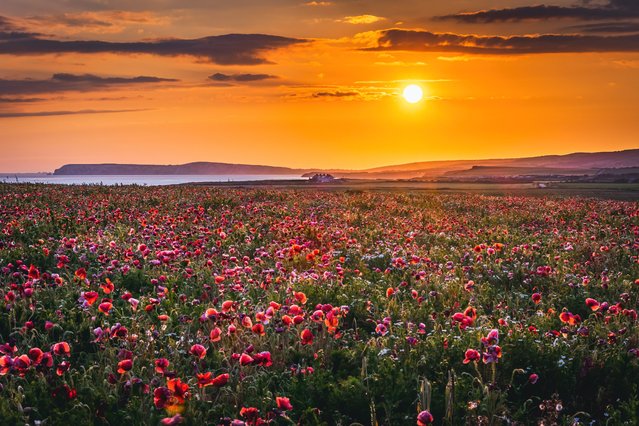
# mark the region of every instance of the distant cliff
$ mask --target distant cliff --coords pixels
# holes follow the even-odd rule
[[[290,175],[300,175],[308,171],[283,167],[207,162],[196,162],[180,165],[149,165],[127,164],[70,164],[62,166],[54,171],[54,175]]]
[[[454,172],[470,175],[485,175],[488,171],[491,176],[534,175],[559,174],[566,175],[592,175],[603,169],[613,169],[633,167],[639,167],[639,148],[622,151],[610,152],[578,153],[521,158],[439,161],[431,161],[394,165],[361,170],[317,169],[297,169],[259,165],[234,164],[213,162],[197,162],[180,165],[95,164],[73,164],[65,165],[54,171],[54,175],[272,175],[311,176],[317,173],[329,173],[338,178],[381,179],[399,179],[430,178],[449,175]]]

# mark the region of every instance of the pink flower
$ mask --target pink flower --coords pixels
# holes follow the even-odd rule
[[[427,410],[423,410],[418,414],[417,419],[417,425],[420,426],[425,426],[433,423],[434,419],[430,412]]]
[[[199,344],[195,344],[191,346],[190,352],[191,354],[199,358],[199,359],[203,359],[206,355],[207,354],[207,350],[203,345]]]
[[[294,408],[293,407],[290,402],[289,398],[285,397],[278,397],[280,396],[276,397],[276,402],[279,409],[285,411],[291,410]]]

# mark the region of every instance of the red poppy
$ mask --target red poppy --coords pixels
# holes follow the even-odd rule
[[[87,276],[87,274],[85,268],[80,268],[76,270],[74,276],[81,280],[85,280]]]
[[[203,359],[206,355],[207,354],[207,350],[203,345],[199,344],[195,344],[191,346],[190,352],[191,354],[199,358],[199,359]]]
[[[541,302],[542,298],[541,294],[539,293],[533,293],[531,299],[532,297],[532,301],[536,304],[538,304]]]
[[[254,361],[254,359],[249,355],[243,352],[239,360],[241,365],[243,366],[252,364]]]
[[[33,265],[30,265],[28,272],[28,278],[31,280],[36,280],[40,278],[40,273],[38,269]]]
[[[190,397],[188,384],[182,382],[179,378],[174,378],[176,379],[171,379],[167,380],[167,387],[180,402],[180,403],[184,403],[184,400]]]
[[[155,359],[155,371],[160,374],[164,374],[169,365],[169,361],[165,358]]]
[[[263,351],[263,352],[258,353],[253,356],[254,362],[257,365],[265,367],[268,367],[272,365],[271,354],[271,353],[267,351]]]
[[[28,354],[29,357],[34,363],[36,365],[40,364],[44,356],[44,352],[39,348],[36,347],[29,349]]]
[[[221,336],[222,332],[220,328],[219,327],[215,327],[215,328],[211,330],[210,335],[210,341],[212,342],[216,342],[221,340]]]
[[[262,336],[266,334],[264,325],[260,323],[257,323],[259,324],[255,324],[252,328],[252,331],[256,334]]]
[[[257,408],[253,407],[242,407],[240,411],[240,415],[245,418],[249,421],[253,422],[254,421],[259,417],[259,411]]]
[[[108,278],[106,278],[105,283],[100,286],[103,291],[105,294],[109,294],[114,290],[114,286],[110,279]]]
[[[242,326],[246,328],[251,328],[253,324],[251,318],[248,316],[244,316],[241,321]]]
[[[54,354],[60,356],[69,356],[70,354],[70,347],[68,343],[66,342],[61,342],[54,344],[52,348]]]
[[[103,302],[99,304],[98,309],[99,311],[108,316],[110,311],[112,308],[112,303],[110,302]]]
[[[133,365],[133,361],[130,359],[124,359],[118,363],[118,367],[117,371],[119,374],[123,374],[131,370]]]
[[[171,397],[171,392],[168,388],[164,387],[159,387],[154,390],[154,404],[156,408],[161,409],[165,408],[168,402]]]
[[[89,306],[93,305],[98,298],[98,293],[94,291],[83,292],[83,296]]]
[[[198,385],[198,387],[202,388],[203,387],[210,386],[212,383],[212,374],[211,372],[207,372],[205,373],[198,373],[196,374]]]
[[[70,363],[68,361],[64,361],[59,364],[58,365],[56,369],[56,373],[58,376],[62,376],[70,367]]]
[[[395,292],[394,288],[390,287],[386,289],[386,297],[388,298],[392,297]]]
[[[313,343],[314,334],[308,329],[304,329],[301,333],[300,335],[301,337],[301,341],[302,345],[309,345]]]
[[[293,409],[293,406],[292,406],[288,397],[278,397],[280,396],[276,397],[276,401],[278,408],[279,409],[283,411],[288,411]]]
[[[23,354],[13,360],[13,367],[19,371],[20,375],[23,375],[26,371],[30,366],[31,366],[32,362],[30,358],[26,355]]]
[[[481,357],[479,351],[472,349],[468,349],[465,353],[465,358],[463,362],[465,364],[467,364],[471,362],[477,362]]]
[[[8,355],[3,355],[5,356],[0,357],[0,375],[6,375],[10,370],[13,364],[13,359]]]
[[[294,296],[297,301],[302,304],[306,304],[307,302],[307,296],[302,292],[294,292]]]
[[[230,376],[228,373],[224,373],[217,376],[211,380],[211,384],[216,387],[220,387],[223,386],[229,382]]]
[[[222,303],[222,311],[224,312],[228,312],[233,309],[234,303],[232,300],[227,300]]]
[[[585,302],[588,307],[593,311],[595,311],[599,310],[600,306],[600,304],[597,300],[590,298],[586,298]]]

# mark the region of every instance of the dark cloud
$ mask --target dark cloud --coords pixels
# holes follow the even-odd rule
[[[351,91],[351,92],[336,91],[334,92],[318,92],[313,94],[313,97],[338,97],[336,98],[345,97],[349,97],[358,96],[359,94],[360,93],[356,92]]]
[[[575,25],[564,28],[564,31],[583,33],[630,33],[639,32],[639,22],[608,22],[606,23],[599,23]]]
[[[0,112],[0,118],[9,118],[32,117],[59,116],[69,115],[90,114],[116,113],[133,112],[146,111],[143,109],[125,109],[121,110],[89,110],[67,111],[49,111],[27,112]]]
[[[107,87],[144,84],[167,82],[174,82],[178,80],[155,77],[141,76],[128,78],[122,77],[102,77],[90,74],[77,75],[64,73],[55,74],[49,79],[42,80],[30,79],[18,80],[0,79],[0,95],[25,95],[47,93],[52,93],[74,91],[89,91],[103,89]]]
[[[166,39],[151,41],[125,42],[112,42],[93,40],[77,40],[73,41],[49,39],[44,38],[37,34],[17,31],[10,25],[10,21],[5,17],[0,17],[0,50],[0,54],[21,55],[32,55],[70,53],[79,53],[83,54],[98,53],[145,54],[164,56],[179,56],[183,55],[206,59],[211,62],[223,65],[251,65],[268,63],[263,54],[268,51],[304,42],[306,40],[261,34],[232,34],[192,39]]]
[[[53,75],[52,80],[64,82],[77,83],[85,82],[98,85],[126,84],[145,83],[170,82],[174,82],[179,80],[173,79],[148,76],[141,76],[126,78],[128,77],[102,77],[90,74],[85,74],[79,75],[64,73],[58,73]]]
[[[15,24],[12,20],[4,16],[0,16],[0,44],[11,41],[27,39],[31,39],[39,37],[41,34],[32,32],[28,32],[19,26]]]
[[[44,98],[37,98],[33,97],[29,98],[24,98],[4,97],[0,97],[0,103],[25,103],[38,102],[48,100]]]
[[[267,74],[230,74],[216,73],[208,77],[212,80],[218,82],[253,82],[266,80],[271,79],[275,79],[279,77]]]
[[[434,18],[440,20],[453,20],[466,23],[486,23],[505,22],[538,21],[550,19],[604,20],[625,19],[639,17],[639,0],[611,0],[605,5],[594,7],[585,6],[591,2],[581,0],[584,5],[568,6],[541,5],[499,9],[493,9],[458,13]]]
[[[554,34],[521,36],[493,36],[465,35],[450,33],[435,33],[426,31],[412,30],[392,29],[379,32],[378,46],[364,49],[376,51],[392,50],[446,52],[459,52],[473,54],[523,54],[585,52],[639,52],[639,34],[609,36],[589,35],[558,35]]]

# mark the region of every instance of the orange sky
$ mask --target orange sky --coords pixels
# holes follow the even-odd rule
[[[193,161],[213,161],[291,166],[358,169],[391,164],[442,159],[497,158],[638,148],[639,125],[636,108],[639,103],[639,6],[632,0],[615,0],[585,3],[558,0],[540,10],[533,1],[356,1],[313,2],[278,0],[203,1],[138,1],[132,10],[128,2],[116,0],[86,1],[4,0],[0,6],[0,172],[50,171],[66,163],[110,162],[175,164]],[[410,82],[418,84],[425,90],[425,100],[412,106],[399,95]]]

